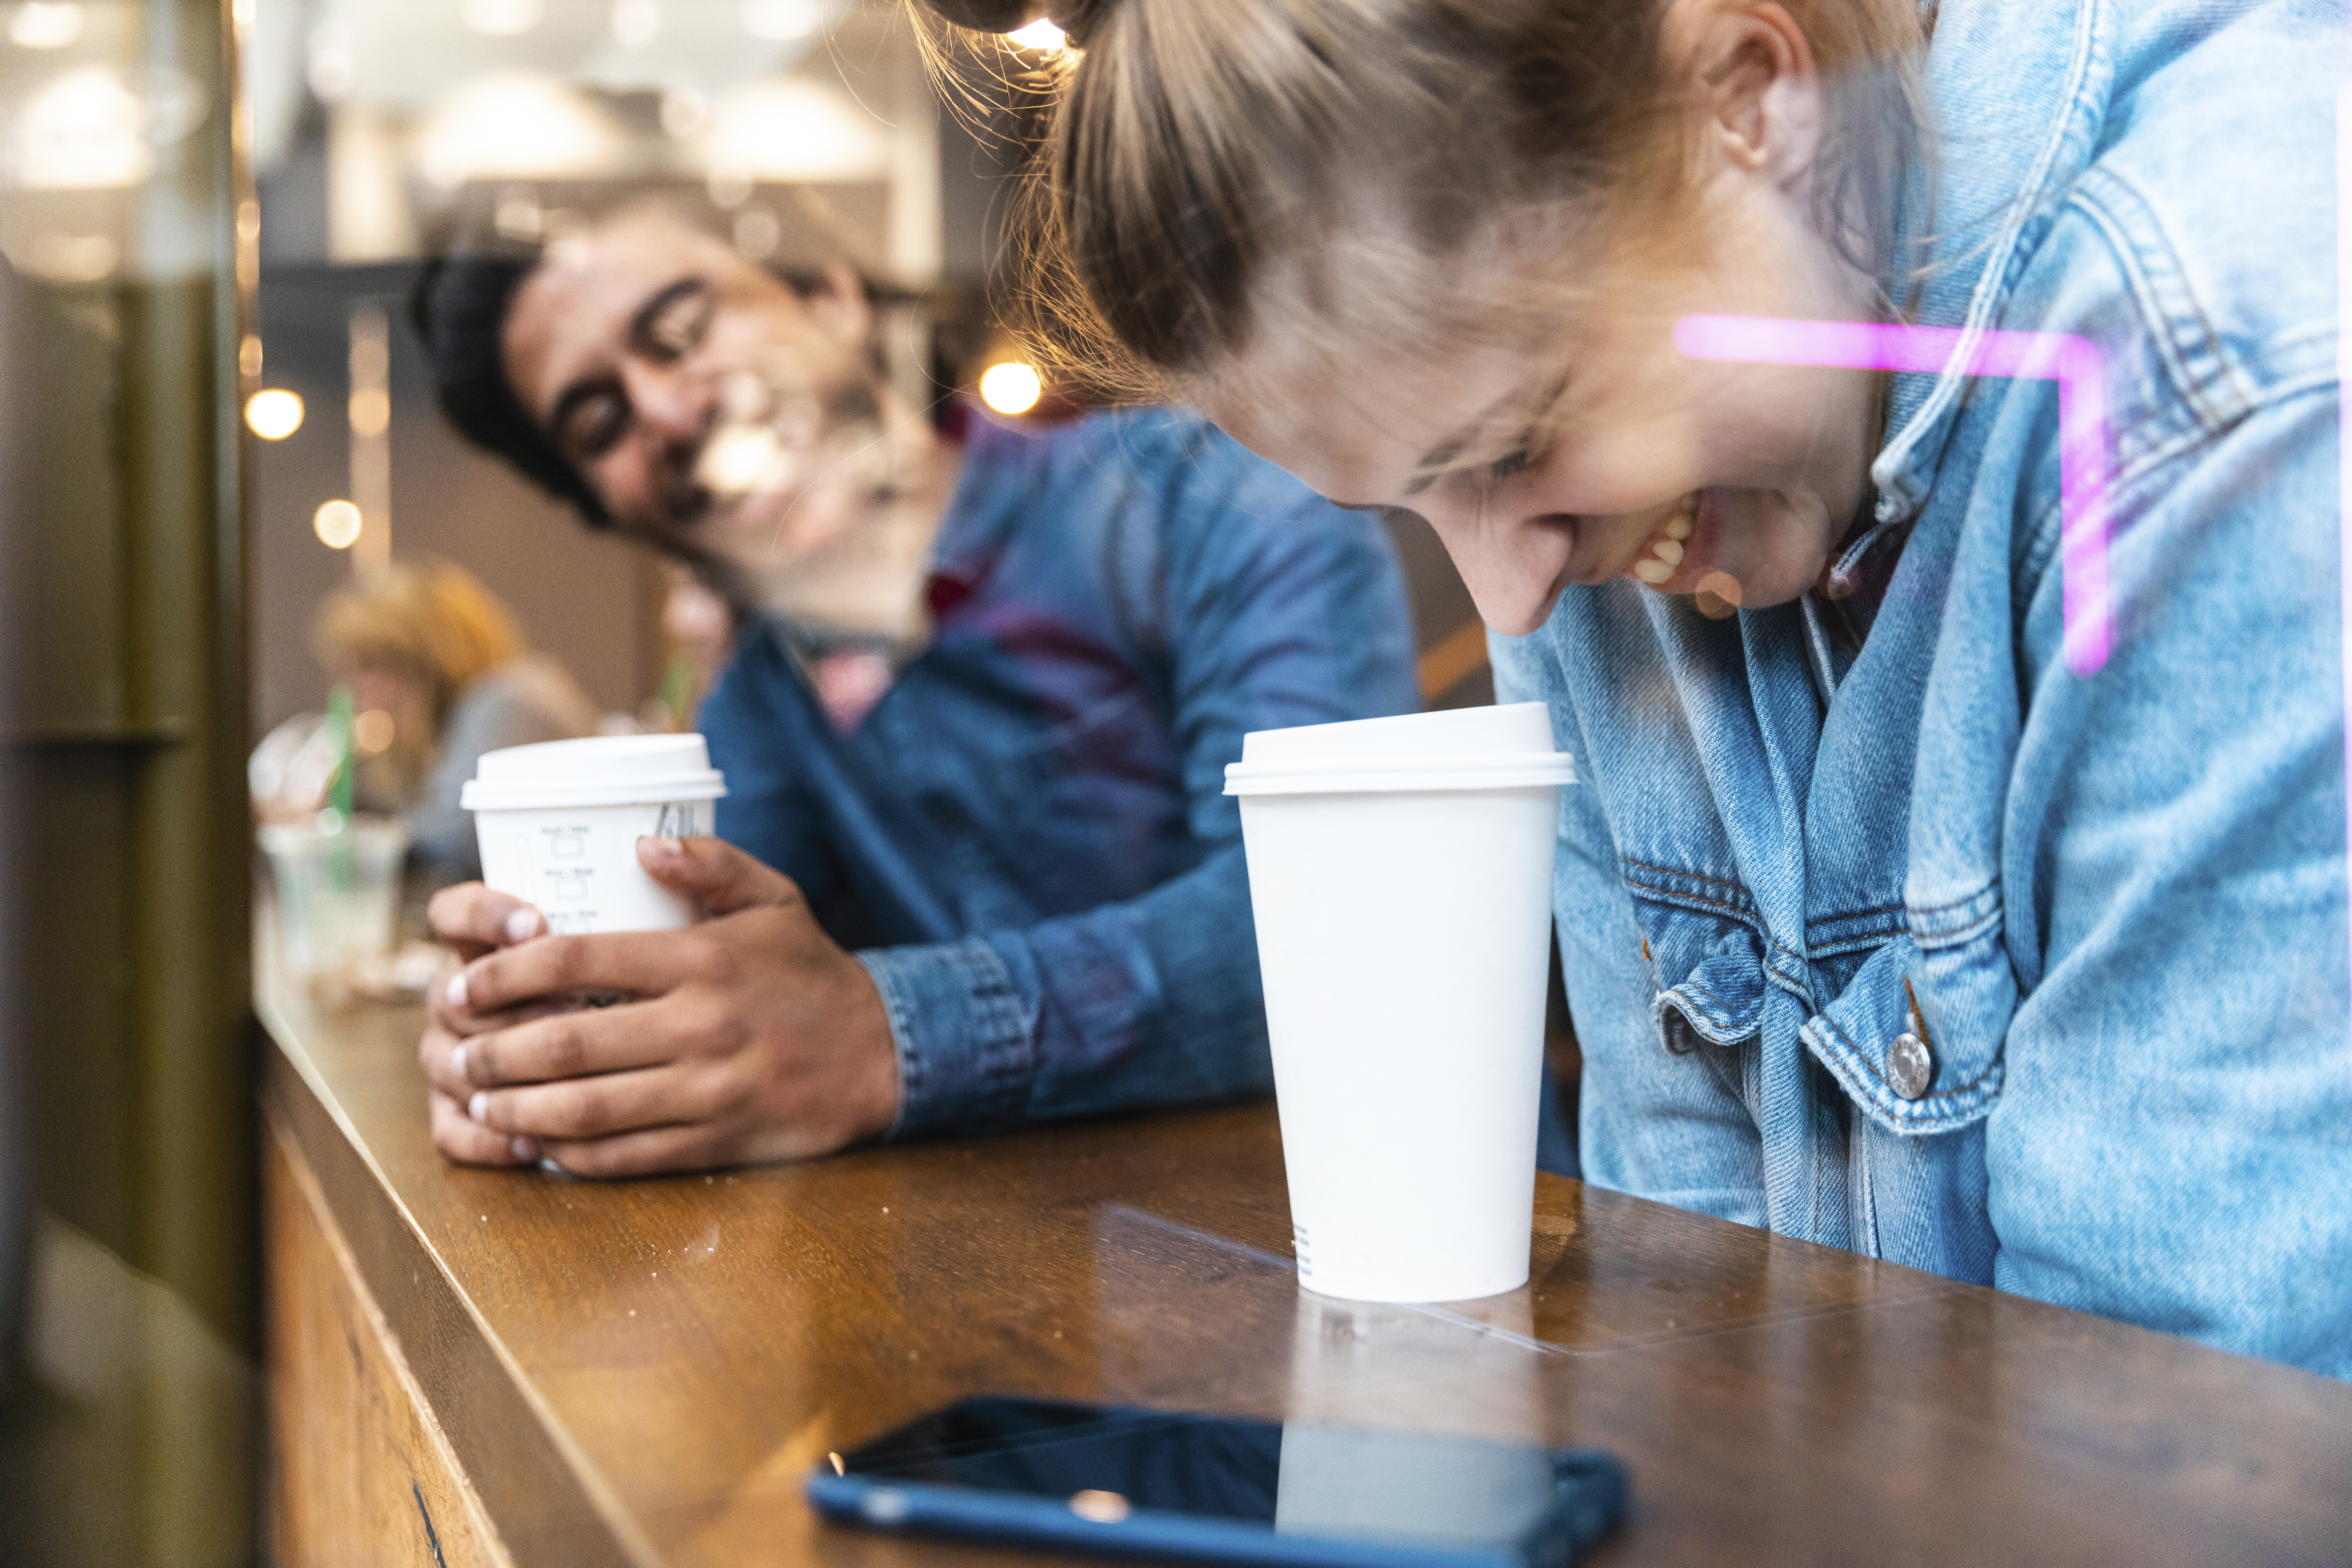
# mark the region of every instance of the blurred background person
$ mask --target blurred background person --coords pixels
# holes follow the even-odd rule
[[[738,616],[723,597],[681,562],[663,562],[661,568],[666,584],[658,627],[667,651],[660,689],[642,715],[646,728],[673,733],[695,731],[700,706],[732,658],[740,626]]]
[[[600,728],[597,710],[559,662],[528,647],[505,605],[466,570],[446,562],[393,563],[331,593],[320,605],[313,632],[316,653],[331,679],[352,691],[358,808],[400,816],[409,828],[413,855],[429,880],[438,885],[479,876],[479,854],[472,820],[458,805],[460,790],[487,750],[592,735]],[[263,816],[289,819],[317,813],[336,762],[336,742],[314,713],[281,724],[256,752],[253,784]]]

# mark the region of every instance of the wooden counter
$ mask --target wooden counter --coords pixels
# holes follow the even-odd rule
[[[821,1526],[800,1500],[799,1479],[823,1456],[961,1394],[996,1390],[1431,1429],[1613,1448],[1632,1469],[1635,1517],[1598,1560],[1611,1563],[2337,1563],[2352,1559],[2352,1385],[1544,1176],[1528,1291],[1452,1309],[1355,1308],[1296,1289],[1276,1121],[1269,1107],[1108,1121],[1011,1138],[867,1152],[798,1167],[612,1184],[446,1167],[427,1142],[412,1010],[322,1012],[283,999],[263,1008],[275,1044],[265,1082],[277,1541],[289,1568],[352,1563],[586,1565],[1013,1561],[1013,1555]]]

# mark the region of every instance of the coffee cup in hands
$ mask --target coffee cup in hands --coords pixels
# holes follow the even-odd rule
[[[460,804],[474,813],[487,887],[536,907],[553,935],[674,929],[693,923],[699,914],[688,900],[656,882],[641,866],[635,848],[640,837],[700,837],[712,832],[715,801],[727,794],[722,775],[709,765],[706,742],[700,734],[594,737],[508,748],[483,753],[476,778],[465,784]]]

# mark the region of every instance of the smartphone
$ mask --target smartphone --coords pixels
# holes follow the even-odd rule
[[[965,1399],[821,1464],[806,1481],[807,1497],[824,1518],[866,1528],[956,1535],[1075,1551],[1147,1554],[1215,1563],[1352,1568],[1556,1568],[1574,1562],[1622,1518],[1629,1490],[1622,1466],[1609,1454],[1428,1435],[992,1395]]]

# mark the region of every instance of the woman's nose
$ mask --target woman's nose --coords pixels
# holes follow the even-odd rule
[[[1508,516],[1491,510],[1433,508],[1426,514],[1485,622],[1506,635],[1523,635],[1540,626],[1550,612],[1577,542],[1576,520],[1565,514]]]

